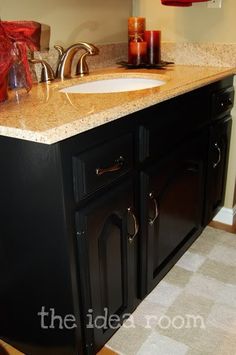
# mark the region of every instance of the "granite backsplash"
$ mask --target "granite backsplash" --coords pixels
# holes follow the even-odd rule
[[[162,45],[161,54],[162,60],[173,61],[177,64],[188,65],[210,66],[231,67],[236,67],[236,44],[208,43],[195,43],[185,42],[181,43],[163,42]],[[99,55],[88,57],[87,60],[90,70],[107,67],[112,67],[116,66],[118,61],[127,60],[127,43],[118,43],[114,44],[96,45],[99,49]],[[55,71],[57,64],[58,52],[54,49],[50,49],[49,51],[37,52],[34,53],[34,57],[37,58],[46,60],[52,67]],[[41,65],[37,64],[35,68],[36,77],[39,81],[41,70]],[[72,68],[72,72],[76,69]],[[76,63],[76,58],[74,62]]]

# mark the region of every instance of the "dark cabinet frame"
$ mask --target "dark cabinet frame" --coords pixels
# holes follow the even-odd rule
[[[202,226],[202,215],[204,199],[204,185],[206,170],[207,136],[206,132],[202,131],[193,136],[190,136],[186,142],[178,147],[174,152],[163,159],[162,163],[153,165],[148,169],[143,172],[146,186],[145,196],[141,199],[146,202],[145,212],[146,210],[147,242],[147,291],[151,291],[163,276],[162,270],[168,271],[169,263],[185,244],[189,240],[195,238],[201,230]]]
[[[81,291],[84,303],[83,304],[84,317],[87,339],[95,339],[90,343],[95,345],[94,349],[89,349],[88,353],[98,351],[122,323],[126,315],[131,313],[137,305],[138,256],[137,249],[139,243],[136,235],[132,241],[129,240],[128,224],[131,217],[128,211],[129,206],[134,212],[134,197],[133,182],[131,178],[128,178],[120,184],[102,196],[76,212],[77,240],[79,270],[81,270],[80,278],[83,279],[83,287]],[[87,348],[89,343],[87,340]]]

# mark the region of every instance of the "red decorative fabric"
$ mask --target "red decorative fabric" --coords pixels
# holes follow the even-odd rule
[[[5,78],[12,63],[11,48],[12,50],[12,43],[9,38],[8,38],[4,29],[0,21],[0,80],[2,80]]]
[[[192,6],[193,3],[202,2],[207,2],[210,0],[176,0],[178,1],[172,0],[161,0],[161,2],[163,5],[170,6],[174,6],[187,7]]]
[[[0,21],[0,81],[4,81],[13,63],[16,59],[22,61],[25,71],[26,81],[27,87],[25,88],[29,91],[32,86],[32,80],[31,76],[30,69],[27,57],[27,51],[28,49],[32,51],[40,49],[40,44],[41,26],[39,23],[31,21]]]
[[[162,4],[165,5],[170,6],[174,6],[187,7],[192,6],[192,2],[183,2],[177,1],[165,0],[161,0]]]
[[[14,42],[24,42],[30,50],[39,50],[40,48],[40,44],[41,26],[39,23],[32,21],[1,21],[1,23],[4,28],[6,33],[10,39]]]

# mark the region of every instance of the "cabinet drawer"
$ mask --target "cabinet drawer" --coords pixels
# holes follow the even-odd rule
[[[212,119],[216,119],[230,114],[230,112],[233,106],[234,100],[234,87],[232,86],[225,89],[223,89],[213,93],[212,98]]]
[[[93,147],[73,157],[73,169],[74,191],[75,201],[78,202],[89,194],[90,194],[110,183],[131,170],[133,165],[133,134],[130,133],[126,135]]]
[[[211,105],[210,96],[203,90],[195,90],[195,91],[179,96],[178,97],[149,108],[141,121],[140,130],[140,136],[143,142],[142,146],[139,147],[139,161],[152,160],[158,159],[166,155],[178,146],[182,140],[205,125],[210,121],[210,109]]]

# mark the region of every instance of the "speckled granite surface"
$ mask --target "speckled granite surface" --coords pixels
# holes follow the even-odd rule
[[[179,43],[166,43],[168,42],[162,44],[162,57],[166,60],[173,61],[177,64],[188,65],[215,66],[229,66],[236,67],[236,44],[209,43],[191,43],[187,42]]]
[[[73,79],[62,82],[54,82],[50,84],[36,84],[28,94],[23,90],[22,93],[13,91],[9,96],[9,100],[0,105],[0,135],[18,138],[42,143],[51,144],[101,125],[142,109],[213,82],[232,74],[236,73],[236,68],[209,67],[193,66],[184,66],[174,65],[165,70],[145,70],[105,69],[95,71],[86,77]],[[140,77],[162,79],[166,81],[165,85],[149,89],[119,93],[99,94],[66,94],[59,91],[62,88],[86,81],[104,78],[114,78],[122,76],[136,76]]]
[[[236,67],[236,43],[229,44],[217,43],[201,43],[181,42],[177,43],[171,42],[163,42],[161,46],[161,56],[163,60],[173,61],[177,64],[184,65],[218,66],[229,66]],[[127,60],[127,43],[118,43],[112,44],[98,45],[99,51],[99,55],[92,57],[88,57],[87,60],[91,69],[95,69],[113,66],[119,61],[123,60]],[[35,52],[35,58],[46,59],[55,70],[58,55],[56,49],[52,49],[48,52]],[[40,66],[36,66],[38,78],[40,73]]]
[[[161,56],[163,60],[173,61],[177,64],[182,65],[219,66],[228,67],[236,67],[236,43],[229,44],[217,43],[201,43],[181,42],[177,43],[171,42],[163,42],[161,45]],[[98,45],[99,51],[99,55],[92,57],[88,57],[87,61],[91,70],[107,67],[115,66],[118,61],[127,60],[127,50],[128,48],[127,43],[118,43],[114,44],[110,44]],[[35,52],[35,58],[41,59],[45,59],[52,67],[55,70],[57,63],[58,54],[55,49],[51,49],[47,52]],[[36,74],[36,79],[40,81],[41,65],[37,65],[34,66]],[[74,65],[71,72],[75,72],[75,66]],[[76,64],[76,56],[74,62]],[[78,56],[81,54],[78,51]]]

